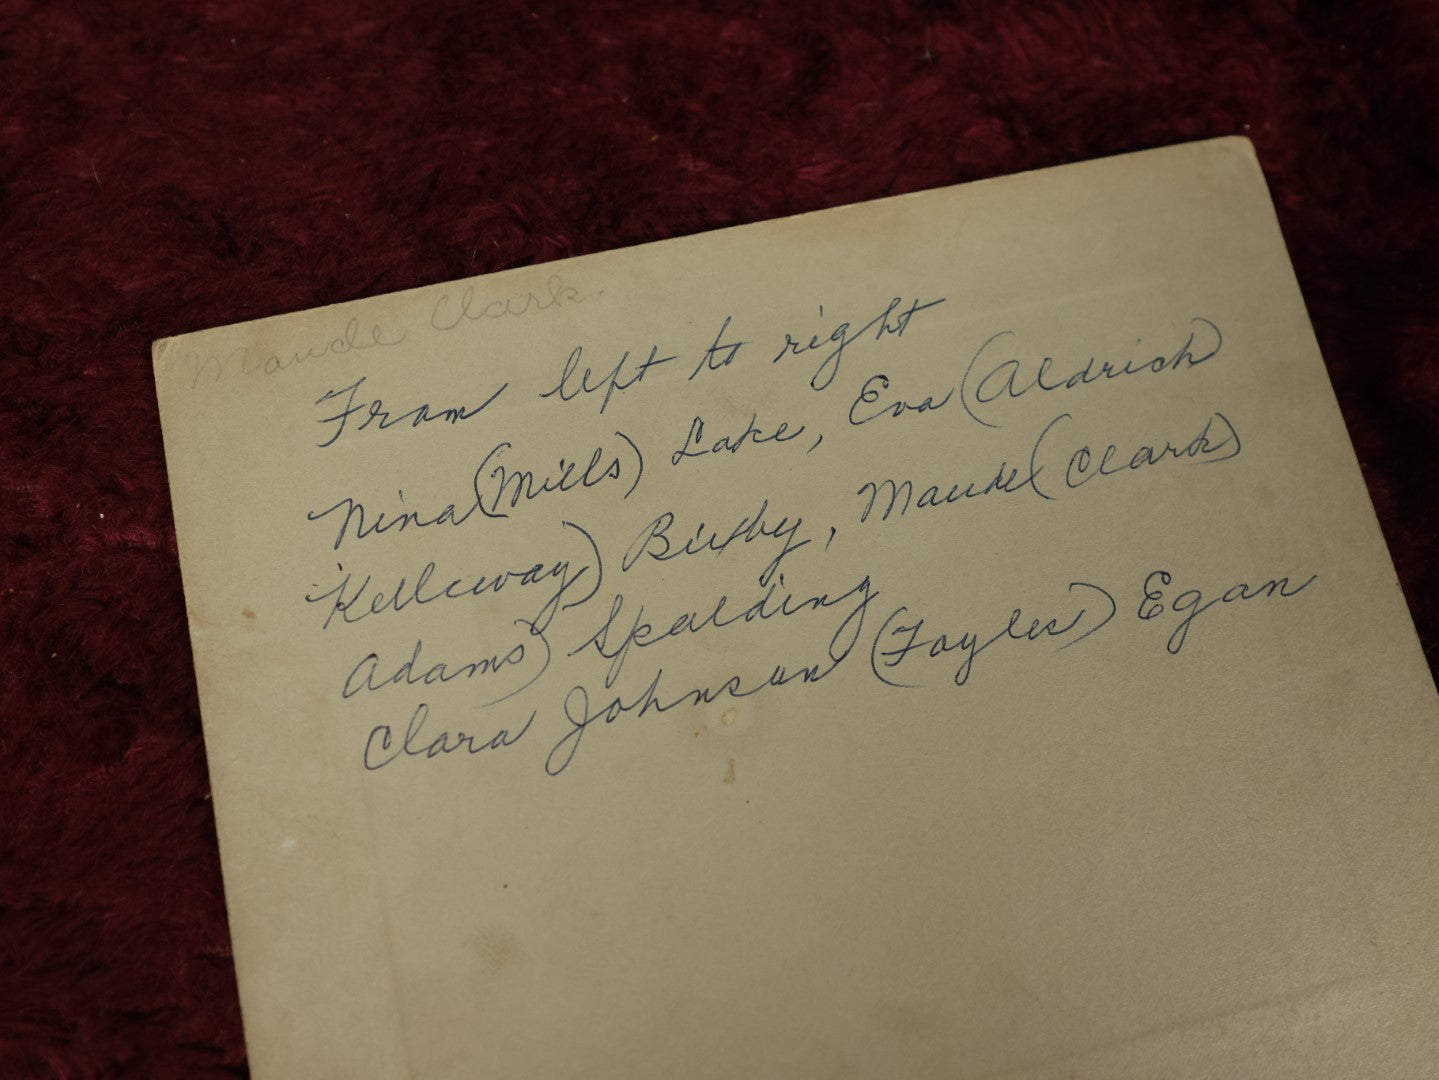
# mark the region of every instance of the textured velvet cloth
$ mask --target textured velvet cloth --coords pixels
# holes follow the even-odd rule
[[[161,336],[562,257],[1172,142],[1240,133],[1254,140],[1353,440],[1431,662],[1439,657],[1439,576],[1431,560],[1439,517],[1439,112],[1439,6],[1428,0],[1342,4],[1113,2],[961,3],[760,0],[751,4],[294,2],[94,3],[0,0],[0,1078],[244,1076],[245,1059],[149,352]]]

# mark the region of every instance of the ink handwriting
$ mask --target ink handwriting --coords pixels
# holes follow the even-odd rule
[[[415,708],[397,745],[393,728],[388,724],[376,725],[369,733],[362,753],[362,764],[367,771],[376,771],[403,757],[433,759],[462,751],[472,756],[486,750],[498,750],[514,746],[528,732],[538,713],[533,711],[523,725],[512,734],[503,727],[488,739],[458,730],[429,737],[423,730],[429,718],[429,703],[422,702]]]
[[[792,429],[787,421],[781,421],[769,431],[758,425],[758,413],[752,413],[743,430],[737,434],[706,435],[704,420],[696,415],[691,422],[684,444],[671,454],[671,464],[677,466],[686,458],[696,458],[725,453],[734,454],[747,445],[755,446],[770,443],[782,444],[796,438],[806,430],[804,424]]]
[[[632,494],[644,473],[643,454],[626,434],[616,431],[621,446],[594,447],[587,462],[561,456],[556,465],[542,472],[531,467],[506,465],[514,445],[507,441],[494,445],[473,473],[469,501],[449,502],[437,511],[404,509],[372,510],[357,496],[346,496],[324,509],[307,511],[307,521],[318,522],[333,516],[338,522],[332,549],[339,551],[347,538],[359,542],[373,536],[442,526],[463,527],[477,512],[487,519],[508,518],[511,511],[545,496],[597,487],[608,482],[630,480],[622,499]],[[398,503],[405,505],[404,489],[397,489]]]
[[[1143,597],[1136,612],[1139,620],[1150,621],[1169,613],[1181,616],[1165,643],[1166,651],[1176,656],[1186,643],[1195,619],[1218,606],[1271,598],[1288,599],[1302,592],[1318,579],[1318,574],[1311,575],[1301,583],[1292,587],[1289,576],[1268,579],[1264,584],[1252,587],[1247,583],[1238,583],[1225,588],[1223,592],[1206,600],[1200,589],[1186,589],[1169,599],[1165,590],[1173,581],[1173,575],[1167,570],[1154,570],[1145,577],[1142,588]]]
[[[812,390],[823,391],[831,385],[839,371],[845,351],[874,331],[870,340],[877,342],[890,335],[901,337],[916,315],[946,302],[944,297],[926,301],[915,299],[908,303],[898,296],[891,299],[882,311],[856,329],[849,320],[839,322],[827,333],[811,334],[806,341],[803,334],[797,337],[786,331],[783,344],[770,362],[775,363],[794,357],[810,357],[817,352],[823,353],[809,381]],[[819,315],[824,319],[824,308],[820,306]]]
[[[412,428],[418,428],[425,424],[439,421],[453,425],[473,418],[495,402],[510,384],[503,383],[485,399],[472,407],[454,406],[435,408],[428,403],[423,403],[397,415],[390,413],[379,398],[356,405],[355,398],[366,377],[362,376],[347,386],[327,391],[314,403],[318,406],[341,396],[345,398],[344,406],[336,413],[320,419],[319,423],[336,425],[325,440],[314,444],[321,449],[335,444],[346,430],[349,418],[359,413],[366,413],[365,418],[350,426],[350,430],[362,431],[374,424],[379,431],[406,423]]]
[[[1016,400],[1032,392],[1050,393],[1074,389],[1136,375],[1187,371],[1200,366],[1217,356],[1223,346],[1223,335],[1218,326],[1207,318],[1197,316],[1191,319],[1187,338],[1168,355],[1149,356],[1121,361],[1090,356],[1083,365],[1069,364],[1067,373],[1054,371],[1058,363],[1052,356],[1045,356],[1036,363],[1010,355],[1018,336],[1014,330],[999,331],[988,338],[971,357],[961,380],[961,404],[971,419],[986,427],[997,428],[1002,425],[979,416],[979,410],[1001,400]]]
[[[417,611],[427,605],[440,601],[495,597],[503,591],[542,586],[543,603],[530,621],[543,632],[559,612],[584,605],[604,582],[603,561],[600,550],[588,530],[574,522],[564,521],[561,526],[578,534],[589,550],[579,561],[559,559],[482,573],[466,572],[457,576],[439,575],[436,562],[428,560],[412,578],[408,574],[386,583],[377,583],[372,573],[359,578],[356,572],[336,563],[341,579],[323,592],[317,583],[303,597],[308,604],[328,604],[320,629],[327,631],[338,615],[343,625],[352,625],[370,617],[403,612],[413,605]],[[588,590],[579,595],[588,581]]]
[[[1062,533],[1066,500],[1176,482],[1190,467],[1236,461],[1247,451],[1232,416],[1251,421],[1209,376],[1226,343],[1217,321],[1197,315],[1168,333],[1161,351],[1142,342],[1108,355],[1076,342],[1045,356],[1017,328],[941,329],[944,295],[886,291],[862,306],[756,326],[744,313],[685,315],[705,336],[624,329],[625,341],[574,340],[567,317],[534,345],[538,365],[444,392],[416,385],[380,396],[370,375],[356,370],[318,385],[295,403],[316,451],[374,441],[404,452],[328,453],[346,480],[300,503],[324,569],[299,579],[295,608],[346,657],[323,691],[342,708],[368,714],[348,750],[370,774],[400,762],[529,760],[553,778],[568,773],[598,731],[658,726],[669,714],[783,691],[799,699],[823,684],[900,697],[923,690],[975,701],[975,683],[1012,680],[1044,663],[1074,678],[1073,647],[1152,650],[1181,655],[1197,627],[1207,636],[1234,622],[1218,613],[1298,597],[1319,578],[1278,575],[1217,587],[1179,587],[1180,570],[1103,575],[1060,545],[1045,548],[1045,581],[1021,552],[1007,565],[1014,582],[998,581],[946,513],[991,514],[1023,502]],[[439,291],[429,315],[430,331],[572,308],[588,299],[553,273],[544,291],[486,298],[471,284]],[[274,372],[320,356],[398,345],[406,333],[351,321],[334,338],[259,362],[239,351],[241,369]],[[464,456],[457,476],[427,465],[427,438],[374,433],[441,429]],[[1179,549],[1138,550],[1136,563],[1184,568]],[[671,466],[647,472],[644,448],[658,441]],[[1104,387],[1132,387],[1122,406],[1102,407]],[[934,723],[963,722],[962,710],[919,710]],[[874,723],[917,723],[901,710]],[[1155,395],[1155,409],[1132,406],[1142,392]],[[915,363],[939,348],[941,363]]]
[[[1064,432],[1074,419],[1070,413],[1062,413],[1043,427],[1021,464],[1011,464],[1009,458],[983,470],[978,478],[924,482],[908,478],[889,477],[865,481],[855,493],[863,502],[857,518],[862,525],[873,517],[882,522],[908,514],[912,510],[934,509],[995,495],[1007,495],[1028,491],[1042,499],[1053,501],[1062,490],[1075,491],[1096,479],[1116,477],[1167,464],[1210,464],[1232,460],[1241,454],[1242,444],[1234,424],[1221,412],[1210,413],[1197,433],[1130,443],[1128,450],[1111,441],[1098,450],[1088,442],[1070,450],[1060,436],[1050,437],[1055,431]],[[1067,456],[1062,473],[1063,488],[1038,483],[1047,466],[1056,467]]]

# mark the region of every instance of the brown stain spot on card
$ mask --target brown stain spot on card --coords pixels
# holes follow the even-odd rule
[[[730,707],[725,710],[720,719],[721,724],[725,726],[733,726],[737,718],[737,709],[734,707]]]
[[[729,758],[726,772],[722,781],[727,784],[734,784],[736,777],[735,771],[736,767],[736,760],[733,758]]]
[[[513,935],[506,931],[496,930],[480,930],[471,939],[473,945],[480,957],[492,971],[499,972],[523,959],[524,953]]]
[[[255,612],[247,606],[242,609],[242,615],[249,620],[255,620],[257,617]]]

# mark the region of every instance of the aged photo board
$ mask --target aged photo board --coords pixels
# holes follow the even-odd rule
[[[1315,342],[1258,163],[1246,139],[1219,139],[881,200],[159,340],[154,361],[248,1051],[256,1078],[1420,1076],[1439,1059],[1436,695]]]

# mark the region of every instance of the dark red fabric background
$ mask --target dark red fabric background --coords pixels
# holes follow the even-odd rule
[[[737,4],[262,2],[92,4],[0,0],[0,1077],[197,1077],[245,1075],[243,1046],[148,346],[160,336],[541,261],[941,185],[1208,136],[1248,133],[1264,165],[1322,348],[1431,663],[1439,653],[1439,577],[1431,561],[1439,516],[1439,130],[1439,6],[1425,0],[1337,5],[1134,2]]]

